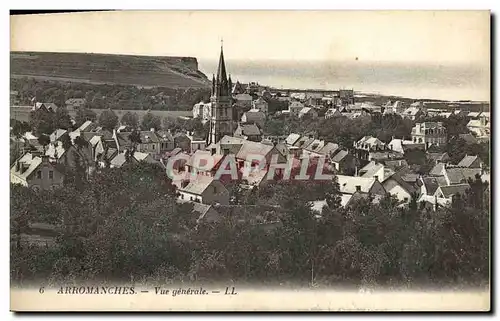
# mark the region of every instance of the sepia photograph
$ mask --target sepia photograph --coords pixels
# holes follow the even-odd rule
[[[10,15],[10,309],[15,312],[39,311],[489,311],[491,284],[491,116],[491,11],[341,11],[218,11],[118,10]]]

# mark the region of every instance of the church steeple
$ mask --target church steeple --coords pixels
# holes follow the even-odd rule
[[[221,44],[221,48],[217,72],[217,76],[213,75],[212,84],[211,110],[210,131],[207,141],[208,144],[217,143],[224,135],[233,135],[233,116],[231,91],[231,79],[227,76],[222,43]]]
[[[225,63],[224,59],[223,46],[221,41],[221,50],[220,54],[218,67],[216,81],[216,93],[221,96],[227,96],[230,92],[230,88],[228,91],[228,80],[227,76]]]

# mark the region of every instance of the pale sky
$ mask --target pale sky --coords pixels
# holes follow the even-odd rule
[[[22,51],[90,52],[125,54],[193,56],[202,59],[218,59],[220,39],[224,38],[224,48],[226,59],[234,60],[253,59],[353,61],[358,56],[360,61],[420,63],[480,64],[489,66],[490,52],[490,13],[485,11],[272,11],[123,11],[119,12],[79,13],[11,16],[11,51]]]

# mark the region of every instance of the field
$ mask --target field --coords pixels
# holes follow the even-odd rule
[[[18,120],[28,122],[31,109],[31,106],[10,106],[10,117]],[[192,116],[192,111],[168,111],[152,110],[151,113],[158,116],[163,119],[163,118],[168,117],[174,118],[183,116],[185,117]],[[142,119],[143,115],[148,112],[145,110],[113,110],[121,120],[122,115],[129,111],[135,113],[139,116],[139,119]],[[104,109],[91,109],[99,116]],[[75,117],[75,111],[70,109],[68,111],[71,117]]]
[[[131,85],[142,87],[192,88],[209,87],[209,82],[205,75],[198,70],[198,64],[196,58],[188,57],[167,57],[120,55],[84,53],[19,52],[10,52],[10,59],[11,77],[31,77],[41,80],[55,80],[65,82],[80,82],[96,84],[114,84]]]

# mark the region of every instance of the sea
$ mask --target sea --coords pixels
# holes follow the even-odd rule
[[[226,68],[231,77],[233,82],[257,82],[262,85],[290,89],[321,89],[325,90],[354,89],[355,92],[362,93],[397,96],[416,99],[434,99],[452,101],[466,100],[490,102],[490,69],[488,65],[421,64],[411,63],[380,63],[356,61],[350,62],[310,61],[286,61],[226,60]],[[213,73],[216,73],[218,62],[209,60],[199,60],[199,69],[211,79]]]

